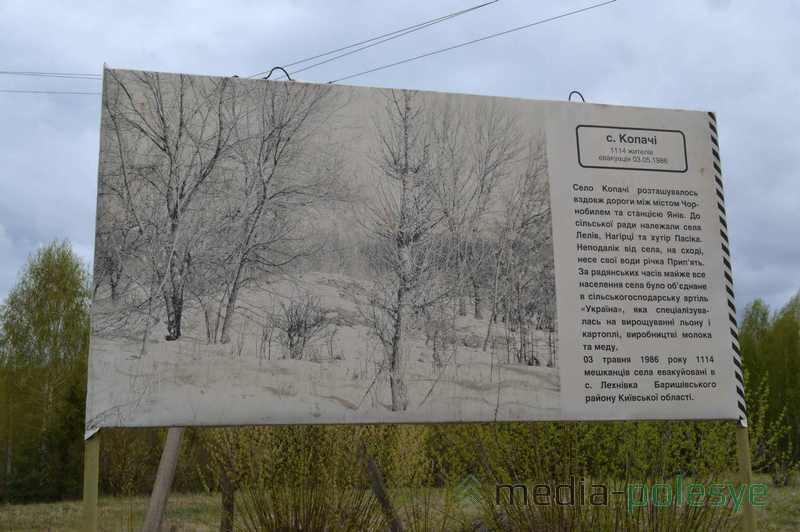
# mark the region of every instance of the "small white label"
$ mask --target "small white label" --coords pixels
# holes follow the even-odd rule
[[[636,170],[674,172],[687,172],[686,143],[684,133],[678,130],[669,130],[603,126],[593,125],[579,125],[576,129],[578,152],[578,163],[585,168],[605,168],[625,170]]]

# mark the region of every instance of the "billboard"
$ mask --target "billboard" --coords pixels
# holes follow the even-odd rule
[[[427,422],[573,419],[738,419],[744,414],[715,118],[709,113],[537,101],[440,93],[117,70],[104,71],[91,346],[86,424],[87,433],[102,427],[318,423]]]

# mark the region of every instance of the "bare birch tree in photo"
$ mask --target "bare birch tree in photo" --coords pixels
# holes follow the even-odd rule
[[[407,409],[408,401],[403,375],[404,338],[413,312],[430,306],[438,296],[432,285],[442,261],[438,241],[434,236],[434,230],[442,218],[435,210],[432,193],[431,156],[431,140],[423,97],[411,91],[390,91],[385,94],[385,113],[378,122],[378,137],[382,150],[378,178],[379,198],[372,209],[371,232],[380,241],[375,248],[377,269],[385,273],[380,280],[378,290],[371,301],[373,307],[372,326],[385,350],[391,397],[391,410],[398,411]]]
[[[215,205],[225,210],[217,222],[224,232],[223,249],[214,249],[212,255],[217,267],[217,275],[212,276],[221,290],[212,296],[218,299],[215,316],[207,316],[210,340],[227,344],[241,288],[253,282],[257,274],[272,275],[285,271],[301,257],[314,250],[302,233],[312,229],[302,222],[308,218],[308,209],[317,203],[334,201],[337,197],[338,165],[334,154],[325,152],[325,147],[309,145],[309,137],[325,118],[333,105],[328,87],[302,84],[282,83],[278,84],[263,84],[237,98],[239,114],[237,118],[229,160],[227,165],[230,175]]]
[[[555,295],[546,153],[543,139],[535,139],[528,147],[524,166],[517,176],[506,199],[505,215],[497,224],[495,230],[495,247],[493,261],[492,300],[491,312],[483,347],[485,351],[489,343],[493,326],[501,313],[505,323],[506,337],[504,343],[510,355],[513,350],[515,361],[532,365],[540,365],[532,344],[533,334],[542,325],[544,317],[554,314],[553,301]]]
[[[488,247],[481,230],[490,214],[490,209],[497,187],[509,173],[520,150],[520,136],[514,117],[505,112],[495,103],[480,105],[469,114],[449,104],[439,113],[433,127],[434,145],[432,165],[436,175],[433,190],[447,229],[450,242],[455,248],[457,274],[451,280],[459,284],[458,313],[462,316],[467,314],[465,292],[469,292],[474,319],[482,319],[482,278],[486,269]]]
[[[128,203],[121,208],[148,225],[154,278],[166,315],[167,340],[176,340],[181,337],[185,293],[191,276],[193,248],[199,213],[196,203],[215,168],[227,149],[232,131],[225,78],[206,78],[202,80],[187,76],[165,76],[155,73],[131,73],[124,78],[109,70],[108,109],[113,124],[122,125],[133,134],[126,138],[126,142],[143,143],[145,152],[127,165],[126,172],[134,172],[138,181],[147,189],[139,192],[143,195],[122,198]],[[139,213],[142,208],[148,211],[146,216]],[[148,293],[147,300],[152,300],[153,294]]]
[[[161,297],[157,288],[156,272],[158,267],[159,252],[156,243],[163,230],[161,219],[161,195],[144,176],[150,176],[154,165],[150,158],[152,147],[149,142],[140,138],[137,130],[124,121],[116,111],[119,92],[110,89],[118,98],[104,98],[104,117],[111,123],[101,138],[101,149],[104,154],[100,169],[103,176],[98,185],[97,233],[95,251],[93,332],[131,337],[142,331],[141,355],[145,352],[150,325],[161,313]]]

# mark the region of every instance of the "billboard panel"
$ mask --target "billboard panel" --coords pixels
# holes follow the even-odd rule
[[[313,423],[424,422],[565,419],[738,418],[736,355],[732,350],[728,261],[713,118],[706,113],[616,107],[316,84],[105,70],[104,79],[87,432],[101,427]]]

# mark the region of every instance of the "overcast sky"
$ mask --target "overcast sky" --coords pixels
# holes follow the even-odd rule
[[[796,160],[800,152],[800,53],[800,1],[618,1],[612,5],[454,51],[347,81],[352,84],[458,92],[563,101],[571,89],[579,89],[590,102],[717,111],[737,293],[740,305],[760,296],[775,308],[800,289],[800,171]],[[0,2],[0,70],[100,73],[104,62],[113,67],[205,74],[245,76],[307,56],[477,4],[479,0],[411,1],[279,1],[153,2],[74,2],[4,1]],[[0,94],[0,299],[5,297],[29,254],[53,239],[69,239],[80,256],[91,262],[93,249],[100,96]],[[501,0],[495,4],[447,22],[298,75],[299,80],[325,81],[588,5],[592,2]],[[25,78],[0,75],[0,89],[99,90],[99,81]]]

